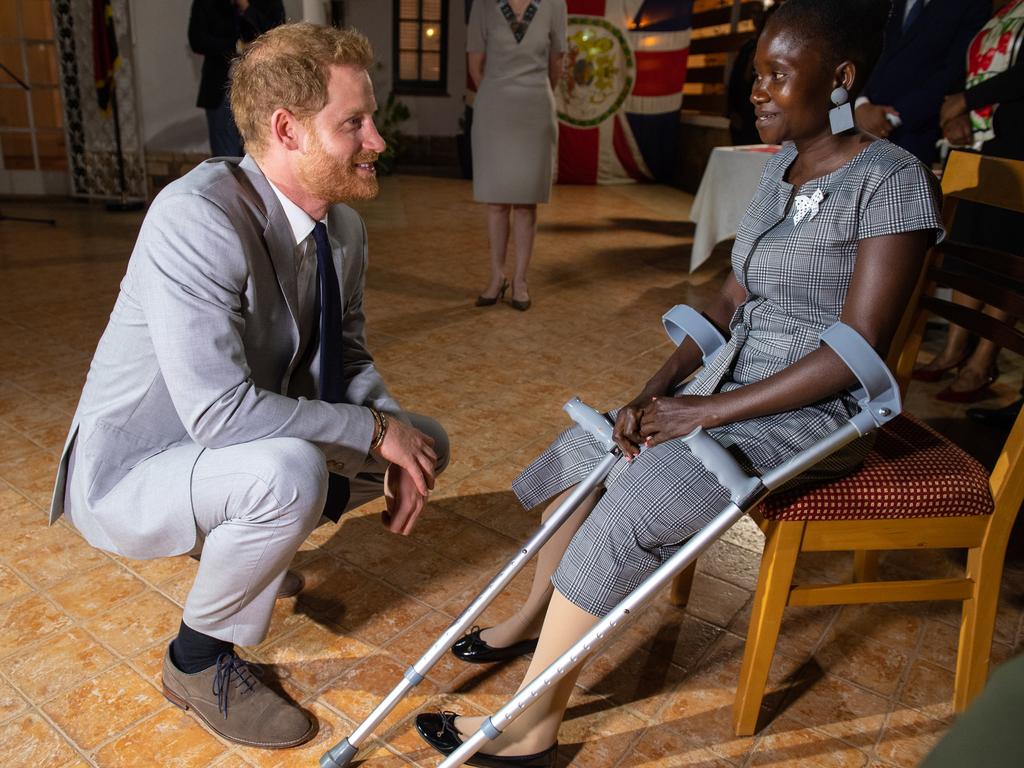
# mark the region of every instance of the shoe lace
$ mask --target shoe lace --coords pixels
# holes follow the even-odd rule
[[[234,687],[240,689],[240,695],[244,695],[255,690],[258,683],[256,679],[262,672],[260,668],[246,662],[233,653],[223,653],[217,658],[215,675],[213,681],[213,693],[218,699],[218,711],[222,712],[226,720],[228,716],[229,693],[234,680]]]

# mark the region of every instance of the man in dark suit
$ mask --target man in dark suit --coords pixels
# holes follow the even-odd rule
[[[231,61],[249,43],[262,33],[284,23],[285,15],[282,0],[192,0],[188,31],[189,44],[194,53],[204,55],[197,106],[206,110],[211,156],[224,156],[239,157],[243,155],[242,141],[233,119],[226,95]]]
[[[963,62],[969,42],[991,15],[991,0],[895,0],[882,54],[856,106],[856,121],[861,128],[878,136],[885,137],[914,154],[928,165],[937,158],[936,142],[940,139],[939,111],[945,94],[949,92],[953,79],[963,71]]]

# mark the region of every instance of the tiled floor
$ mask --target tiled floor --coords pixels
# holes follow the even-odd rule
[[[386,179],[380,199],[362,206],[372,242],[367,304],[372,348],[403,405],[439,417],[452,435],[454,459],[418,529],[407,539],[389,535],[376,520],[376,504],[316,532],[297,560],[309,586],[298,598],[279,602],[269,638],[247,655],[272,666],[286,690],[320,717],[322,731],[311,746],[281,753],[239,749],[214,737],[162,698],[158,685],[162,653],[175,628],[196,565],[186,557],[135,563],[90,549],[64,521],[50,529],[43,522],[55,463],[92,351],[114,298],[141,217],[83,204],[2,202],[5,213],[55,216],[57,228],[0,221],[0,510],[0,765],[57,768],[76,766],[311,766],[374,705],[537,523],[512,500],[509,481],[566,422],[559,405],[576,393],[594,405],[611,406],[627,397],[670,349],[658,329],[661,312],[676,302],[700,303],[719,281],[723,259],[692,277],[685,272],[692,226],[684,223],[689,196],[659,187],[559,188],[541,215],[530,312],[471,306],[485,279],[484,218],[463,181],[405,177]],[[561,734],[563,761],[588,768],[676,766],[914,766],[948,725],[958,614],[943,604],[789,611],[772,673],[774,719],[754,738],[734,738],[728,723],[759,555],[760,533],[744,524],[724,537],[702,561],[691,605],[683,612],[660,601],[584,672]],[[366,766],[436,765],[411,730],[408,717],[422,706],[489,712],[513,689],[526,665],[471,669],[446,657],[379,733]],[[992,656],[1003,661],[1020,647],[1024,566],[1010,561]],[[922,385],[911,398],[912,410],[970,438],[957,409],[938,409]],[[894,556],[883,563],[888,573],[959,568],[956,556]],[[849,573],[850,559],[822,557],[801,564],[803,576],[841,578]],[[528,572],[484,615],[483,625],[503,615],[526,587]],[[1019,368],[1000,391],[1012,399]]]

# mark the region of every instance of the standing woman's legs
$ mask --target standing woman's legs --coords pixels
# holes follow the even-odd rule
[[[505,204],[488,204],[488,228],[491,271],[491,278],[486,291],[480,296],[484,298],[497,298],[505,280],[504,272],[512,206]]]
[[[529,301],[529,295],[526,277],[532,254],[536,230],[537,214],[535,204],[513,206],[513,220],[516,260],[516,267],[512,282],[512,299],[519,301]]]

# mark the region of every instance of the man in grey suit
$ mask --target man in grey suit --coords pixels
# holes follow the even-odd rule
[[[373,162],[385,146],[371,119],[376,107],[367,70],[373,60],[367,39],[356,33],[302,23],[278,27],[256,40],[234,64],[231,106],[249,153],[245,158],[208,160],[157,195],[144,221],[116,302],[93,359],[58,474],[50,522],[64,513],[92,545],[131,558],[200,554],[198,573],[185,605],[181,627],[164,660],[164,694],[227,740],[275,749],[301,744],[316,734],[316,720],[263,685],[235,652],[234,644],[253,646],[266,636],[272,608],[294,553],[318,523],[384,494],[386,526],[397,534],[409,533],[448,457],[447,435],[433,419],[401,411],[377,371],[365,342],[363,296],[367,251],[364,223],[343,201],[371,198],[378,192]]]

